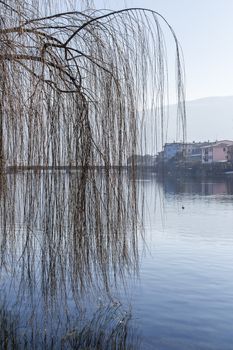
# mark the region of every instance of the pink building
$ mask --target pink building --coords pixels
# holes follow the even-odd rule
[[[233,141],[227,140],[222,140],[224,141],[219,141],[206,146],[202,147],[202,164],[206,164],[223,162],[227,162],[228,160],[228,147],[232,145],[233,145]]]

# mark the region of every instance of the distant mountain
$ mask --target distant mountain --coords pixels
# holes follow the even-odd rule
[[[212,97],[200,99],[198,100],[188,101],[186,105],[187,109],[187,136],[189,141],[197,140],[203,141],[210,140],[233,139],[233,96],[229,96],[225,97]]]
[[[189,101],[186,102],[187,123],[187,141],[212,141],[224,139],[233,139],[233,96],[228,96],[224,97],[210,97]],[[151,111],[147,111],[145,120],[144,139],[146,138],[146,147],[143,147],[143,153],[156,153],[156,139],[155,135],[156,125],[154,121],[154,117],[151,113]],[[170,105],[167,109],[169,117],[165,120],[168,122],[167,133],[165,128],[164,133],[166,136],[163,142],[170,142],[180,140],[181,136],[177,136],[177,105]],[[157,150],[161,149],[161,138],[158,132],[157,145]]]

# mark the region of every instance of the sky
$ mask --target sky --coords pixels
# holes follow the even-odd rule
[[[173,28],[177,36],[182,48],[185,62],[186,82],[186,100],[192,100],[212,96],[228,96],[233,95],[233,23],[232,19],[233,11],[233,0],[137,0],[95,0],[94,2],[97,8],[104,8],[119,9],[125,7],[140,7],[149,8],[157,11],[162,14]],[[172,42],[172,37],[166,39],[167,48]],[[168,48],[168,55],[170,53]]]

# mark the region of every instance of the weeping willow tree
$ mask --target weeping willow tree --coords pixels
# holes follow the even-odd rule
[[[65,296],[67,280],[74,295],[89,290],[94,279],[110,293],[110,275],[115,279],[124,275],[124,271],[137,268],[138,255],[137,240],[137,192],[134,174],[130,182],[123,178],[123,167],[129,155],[133,155],[140,146],[139,110],[143,111],[151,105],[154,111],[155,121],[155,137],[160,131],[163,136],[163,107],[167,77],[165,47],[160,21],[166,24],[174,40],[176,59],[177,94],[181,123],[185,123],[183,84],[183,72],[178,41],[173,30],[162,16],[153,11],[136,8],[115,11],[86,9],[78,11],[63,11],[54,14],[56,1],[46,11],[34,1],[0,0],[0,138],[1,210],[1,270],[5,269],[18,279],[19,288],[25,285],[33,290],[40,287],[46,306],[57,292]],[[53,170],[63,166],[79,170],[73,174],[26,172],[22,178],[17,176],[17,169],[34,169]],[[6,174],[12,167],[16,170],[14,174]],[[101,175],[95,170],[101,168]]]
[[[160,15],[152,11],[141,9],[127,9],[113,12],[107,11],[97,11],[67,12],[41,17],[31,3],[18,0],[13,3],[7,0],[0,2],[1,10],[1,46],[0,63],[1,85],[1,142],[0,146],[1,162],[10,165],[46,166],[51,165],[79,165],[85,168],[95,165],[103,165],[107,168],[112,165],[122,165],[127,155],[134,152],[137,144],[137,111],[148,106],[148,95],[153,104],[160,107],[161,118],[166,76],[166,64],[163,39],[159,21]],[[175,41],[177,60],[178,99],[182,102],[183,98],[182,73],[178,42],[172,28],[168,25]]]
[[[62,232],[69,218],[69,231],[72,236],[73,255],[89,269],[89,251],[96,252],[94,260],[100,263],[103,278],[107,284],[107,269],[117,261],[121,266],[132,262],[131,256],[135,256],[137,239],[135,235],[137,224],[137,200],[134,176],[128,184],[122,182],[122,170],[128,156],[134,154],[140,145],[140,131],[138,127],[138,110],[144,111],[150,104],[154,108],[155,124],[155,138],[159,131],[159,125],[163,136],[163,107],[167,77],[165,46],[160,21],[164,22],[174,39],[176,58],[177,95],[181,120],[184,126],[185,120],[183,85],[183,72],[180,57],[179,44],[173,30],[163,17],[154,11],[137,8],[125,9],[116,11],[98,10],[67,11],[53,14],[48,12],[54,11],[55,5],[51,1],[46,13],[40,6],[44,2],[0,0],[0,134],[0,169],[2,176],[10,167],[54,169],[61,166],[78,167],[79,171],[65,186],[61,179],[51,183],[49,176],[41,183],[41,179],[29,187],[27,174],[26,181],[21,182],[20,194],[13,176],[5,182],[1,179],[1,193],[5,187],[5,194],[2,201],[1,216],[3,232],[2,247],[5,247],[8,226],[13,233],[16,219],[28,230],[33,230],[38,210],[41,216],[38,225],[43,231],[50,232],[47,246],[61,242],[57,237],[67,237]],[[95,167],[102,167],[101,181],[96,175]],[[15,207],[18,200],[14,197],[18,194],[21,201],[21,209]],[[28,232],[21,250],[28,246]],[[79,264],[77,260],[74,267],[77,271]],[[69,215],[64,204],[69,207]],[[39,209],[47,207],[46,212]],[[43,195],[39,194],[43,186]]]

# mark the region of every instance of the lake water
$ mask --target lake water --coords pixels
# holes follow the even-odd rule
[[[147,250],[141,262],[140,275],[140,281],[133,290],[132,300],[134,315],[138,320],[142,333],[143,349],[179,350],[184,349],[233,349],[232,341],[233,333],[233,201],[232,181],[223,180],[183,181],[167,180],[160,184],[152,177],[141,183],[144,189],[146,202],[145,209],[146,213],[145,228]]]
[[[112,318],[105,316],[114,309],[114,315],[121,321],[111,327],[118,326],[117,336],[127,337],[130,333],[130,344],[122,342],[120,348],[171,350],[204,349],[227,350],[232,349],[233,327],[233,181],[227,179],[209,180],[180,180],[168,179],[158,180],[152,173],[137,179],[140,203],[142,203],[144,230],[143,236],[138,241],[138,276],[126,274],[123,282],[111,283],[111,307],[107,306],[102,313],[88,323],[92,329],[88,336],[93,338],[93,326],[102,332],[112,323]],[[1,297],[6,314],[17,315],[17,327],[20,331],[16,337],[25,336],[29,327],[35,345],[35,338],[40,336],[44,321],[44,309],[50,310],[45,320],[50,320],[51,328],[46,330],[47,336],[59,337],[62,328],[68,338],[78,324],[83,326],[97,304],[107,304],[107,298],[101,292],[101,287],[88,291],[91,285],[91,275],[102,252],[95,254],[93,242],[79,244],[78,256],[87,259],[93,253],[93,259],[77,271],[73,271],[73,252],[70,248],[73,242],[65,230],[66,222],[59,226],[65,237],[58,242],[58,237],[52,238],[54,219],[46,218],[45,223],[48,229],[46,234],[53,243],[45,254],[41,248],[49,243],[38,229],[41,217],[45,218],[44,205],[52,205],[50,196],[44,201],[40,198],[40,204],[37,208],[34,220],[35,229],[22,227],[12,234],[11,240],[16,241],[12,247],[5,237],[1,236],[1,252],[4,248],[4,260],[1,255]],[[104,276],[106,271],[98,266],[94,275],[97,280],[100,273]],[[64,348],[82,349],[82,344],[75,345],[65,343]],[[24,207],[24,214],[36,210],[27,203]],[[130,310],[129,322],[124,322],[124,311]],[[112,266],[120,265],[120,261],[112,255]],[[88,316],[82,318],[80,312],[84,304]],[[119,238],[111,243],[118,252]],[[17,208],[23,196],[18,196],[15,204]],[[115,348],[111,342],[107,344],[106,349]],[[52,348],[51,344],[44,347],[38,343],[38,348]],[[74,285],[78,287],[78,294],[73,293]],[[22,175],[18,175],[19,183],[23,181]],[[59,255],[57,250],[62,248],[63,254]],[[54,342],[53,348],[61,348]],[[20,216],[18,208],[14,214]],[[118,274],[123,270],[115,268]],[[81,282],[84,291],[79,290]],[[119,324],[124,324],[124,328],[119,328]],[[64,204],[68,198],[63,198]]]

